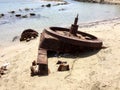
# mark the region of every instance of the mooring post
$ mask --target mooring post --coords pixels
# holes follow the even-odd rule
[[[75,37],[78,30],[78,24],[77,26],[78,18],[78,13],[77,16],[74,21],[74,24],[71,25],[70,34],[74,35]]]

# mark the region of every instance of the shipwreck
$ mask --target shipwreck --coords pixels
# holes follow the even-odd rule
[[[74,24],[71,25],[71,28],[54,27],[45,28],[42,33],[41,33],[39,46],[38,51],[37,66],[38,64],[38,75],[48,75],[49,73],[48,64],[47,55],[47,51],[63,52],[68,53],[80,51],[85,49],[87,50],[96,49],[100,49],[102,46],[102,41],[95,36],[84,32],[78,31],[78,27],[80,26],[77,25],[78,19],[78,14],[74,21]]]

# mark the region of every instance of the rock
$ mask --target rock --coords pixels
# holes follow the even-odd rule
[[[0,18],[2,18],[4,15],[5,14],[0,14]]]
[[[21,17],[21,14],[16,14],[15,16],[17,17]]]
[[[5,71],[6,69],[7,71],[8,65],[9,65],[11,64],[7,62],[5,63],[1,66],[1,69]]]
[[[37,37],[38,37],[38,32],[35,32],[37,31],[30,29],[26,29],[28,30],[24,30],[21,35],[20,41],[24,41],[27,40],[25,41],[33,39]]]
[[[47,4],[46,7],[51,7],[51,4]]]
[[[3,69],[1,67],[0,69],[0,74],[3,75],[5,74]]]
[[[31,10],[28,8],[23,9],[26,11],[27,11]]]
[[[41,5],[41,7],[44,7],[46,5]]]
[[[37,14],[33,13],[30,13],[30,16],[35,16]]]
[[[65,1],[61,3],[57,3],[56,5],[53,6],[65,5],[69,4],[69,3]]]
[[[11,11],[8,13],[10,13],[14,14],[15,12],[16,11]]]
[[[62,64],[58,67],[58,71],[69,71],[70,69],[69,70],[69,65]]]
[[[19,9],[20,12],[23,10]]]
[[[28,16],[27,15],[23,15],[22,18],[28,18]]]
[[[63,8],[61,9],[58,10],[60,11],[64,11],[66,9]]]

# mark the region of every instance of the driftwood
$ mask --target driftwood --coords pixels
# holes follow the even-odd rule
[[[28,30],[24,30],[21,35],[20,41],[26,41],[24,40],[29,41],[30,41],[30,40],[35,38],[38,37],[38,32],[35,32],[37,31],[30,29],[26,29]]]

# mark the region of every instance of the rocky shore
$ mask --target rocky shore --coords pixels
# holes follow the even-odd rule
[[[120,5],[120,0],[77,0],[75,1],[86,2],[96,3],[105,4],[111,4]]]

